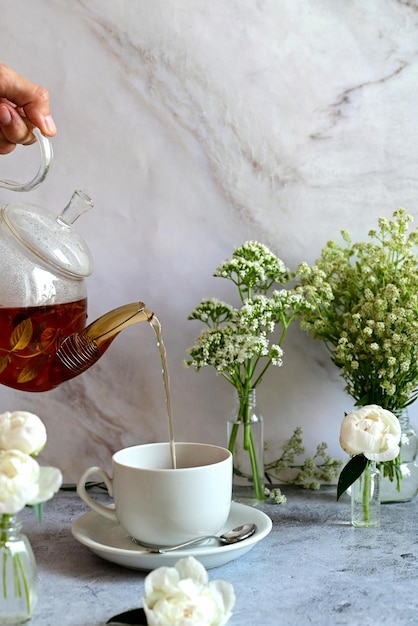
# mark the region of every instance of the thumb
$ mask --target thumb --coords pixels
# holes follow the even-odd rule
[[[56,133],[56,127],[50,111],[49,100],[49,94],[47,90],[41,86],[34,83],[21,76],[5,65],[0,63],[0,97],[5,98],[15,105],[23,110],[29,121],[40,129],[45,135],[52,136]]]

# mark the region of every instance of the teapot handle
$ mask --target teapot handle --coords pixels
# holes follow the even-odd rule
[[[52,146],[48,138],[44,136],[38,128],[33,127],[32,132],[37,140],[40,150],[40,157],[41,161],[38,172],[33,179],[26,183],[20,183],[13,181],[0,180],[0,187],[15,191],[28,191],[37,187],[45,178],[50,168],[53,157],[53,153]]]

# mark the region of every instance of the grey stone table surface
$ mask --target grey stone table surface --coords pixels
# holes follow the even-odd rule
[[[408,503],[382,505],[381,527],[373,529],[357,529],[350,526],[350,505],[347,495],[336,503],[336,489],[332,486],[323,487],[318,491],[282,486],[288,502],[281,505],[265,503],[260,507],[273,520],[272,532],[240,558],[208,571],[210,579],[226,579],[234,585],[236,602],[233,616],[228,624],[234,626],[387,625],[418,625],[418,499]],[[113,615],[142,606],[144,572],[128,569],[109,562],[94,554],[71,535],[72,522],[88,510],[76,493],[61,491],[45,506],[43,520],[39,525],[30,509],[23,512],[24,529],[34,549],[39,571],[39,601],[31,622],[32,626],[102,626]]]

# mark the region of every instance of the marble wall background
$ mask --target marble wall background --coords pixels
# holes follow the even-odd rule
[[[302,260],[313,261],[328,238],[338,238],[341,228],[349,228],[354,238],[363,237],[381,215],[389,216],[400,206],[417,215],[418,1],[389,0],[246,0],[135,0],[1,0],[1,60],[49,89],[59,133],[53,141],[56,162],[44,185],[24,198],[60,212],[75,188],[82,188],[94,199],[95,209],[76,222],[95,258],[95,272],[88,280],[90,321],[115,306],[141,299],[154,310],[162,323],[169,363],[177,439],[226,443],[226,418],[231,406],[232,389],[210,369],[197,373],[182,366],[187,351],[201,327],[186,318],[202,297],[230,298],[229,283],[211,277],[216,266],[247,238],[267,243],[292,269]],[[37,395],[0,388],[1,410],[25,409],[36,412],[46,421],[50,438],[42,459],[63,468],[66,481],[76,481],[82,469],[91,464],[108,464],[112,452],[125,445],[168,438],[159,361],[152,330],[145,323],[123,332],[95,368],[51,392]],[[284,368],[272,370],[258,393],[271,449],[280,447],[298,424],[302,427],[309,453],[324,439],[335,456],[343,458],[337,439],[342,412],[353,408],[323,347],[293,328],[287,341]],[[0,177],[16,176],[37,161],[36,148],[19,148],[14,155],[0,158]],[[17,195],[0,189],[1,203],[15,202]]]

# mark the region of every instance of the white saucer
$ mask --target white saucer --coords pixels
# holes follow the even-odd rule
[[[213,542],[177,550],[173,552],[162,554],[156,554],[150,553],[134,543],[128,534],[116,523],[103,517],[94,511],[90,511],[84,514],[75,521],[72,526],[72,533],[75,538],[105,560],[133,569],[149,571],[163,565],[172,566],[181,558],[188,556],[193,556],[197,559],[208,569],[222,565],[243,555],[268,534],[272,527],[272,521],[265,513],[249,506],[233,502],[228,520],[219,534],[247,522],[257,524],[257,532],[249,538],[235,544],[227,545],[220,545]]]

